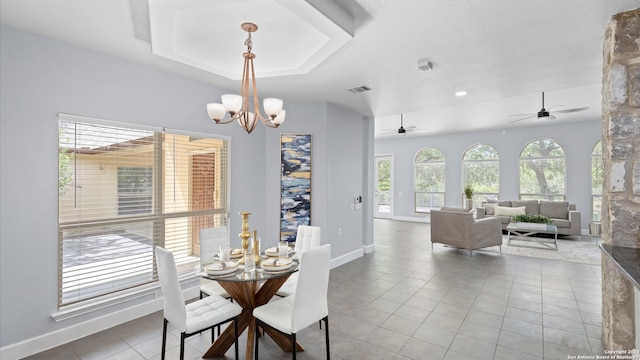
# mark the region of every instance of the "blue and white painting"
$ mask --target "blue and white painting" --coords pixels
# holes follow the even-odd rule
[[[281,229],[280,236],[281,240],[285,240],[295,243],[298,225],[310,225],[311,193],[311,135],[289,134],[281,134]]]

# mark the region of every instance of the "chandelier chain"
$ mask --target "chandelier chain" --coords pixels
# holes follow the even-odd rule
[[[251,32],[248,32],[248,36],[244,43],[247,47],[247,52],[251,53],[252,48],[253,44],[252,41]]]

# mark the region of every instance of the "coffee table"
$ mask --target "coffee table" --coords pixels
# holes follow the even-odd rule
[[[558,251],[557,244],[557,226],[552,224],[522,223],[524,222],[512,222],[505,228],[508,232],[508,241],[507,245],[525,247],[554,250]],[[542,247],[517,244],[511,244],[512,240],[533,242],[542,246]],[[555,238],[549,239],[534,236],[537,234],[553,234]]]

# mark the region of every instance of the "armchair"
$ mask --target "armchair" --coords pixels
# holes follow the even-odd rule
[[[471,255],[475,249],[493,246],[498,246],[501,253],[501,246],[503,241],[501,224],[499,219],[493,218],[474,219],[472,212],[465,209],[443,208],[441,210],[431,210],[431,244],[433,250],[433,243],[440,243],[462,249],[470,250]]]

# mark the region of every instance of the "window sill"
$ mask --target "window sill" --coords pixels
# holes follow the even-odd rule
[[[97,299],[85,301],[80,303],[66,306],[51,315],[55,322],[60,322],[80,316],[88,314],[136,299],[148,296],[154,296],[156,299],[162,297],[159,282],[154,282],[146,285],[137,287],[128,291],[121,291],[116,294],[107,295]],[[180,276],[179,279],[182,284],[198,280],[199,278],[195,273],[191,272]]]

